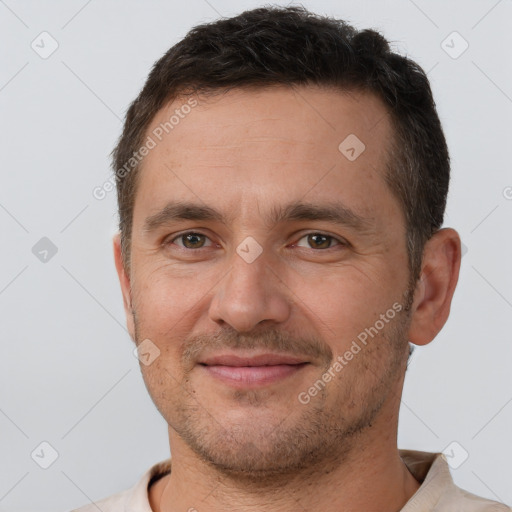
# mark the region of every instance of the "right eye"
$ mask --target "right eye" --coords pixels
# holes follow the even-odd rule
[[[196,249],[200,249],[204,247],[208,247],[212,245],[211,240],[204,234],[192,231],[188,231],[177,236],[165,243],[165,245],[171,244],[175,244],[181,248],[192,250]],[[210,240],[210,245],[205,245],[207,240]],[[180,241],[181,243],[177,242]]]

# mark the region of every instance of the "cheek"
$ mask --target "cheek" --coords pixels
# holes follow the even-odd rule
[[[358,335],[370,327],[395,304],[401,300],[401,288],[383,280],[381,271],[364,272],[359,268],[346,268],[342,271],[332,272],[328,275],[308,279],[302,278],[295,288],[297,297],[301,299],[296,305],[309,317],[309,322],[317,325],[318,329],[336,352],[344,351]],[[381,276],[379,283],[376,276]]]
[[[170,329],[172,325],[178,322],[185,322],[191,316],[215,281],[212,281],[208,273],[197,271],[192,272],[187,269],[179,269],[166,264],[153,269],[144,269],[135,280],[134,293],[136,300],[137,313],[141,323],[149,323],[153,326],[161,326]]]
[[[176,408],[181,393],[182,395],[183,377],[179,374],[179,369],[175,367],[166,355],[162,353],[163,354],[148,366],[141,365],[141,371],[145,385],[154,403],[164,418],[169,419],[169,412]]]
[[[168,383],[175,385],[173,378],[182,379],[181,357],[183,348],[182,344],[194,329],[200,315],[204,313],[205,303],[205,296],[212,285],[207,279],[203,279],[199,276],[192,277],[186,274],[177,278],[175,270],[171,273],[168,267],[161,267],[151,272],[139,272],[134,281],[134,305],[136,312],[138,342],[148,339],[155,344],[160,353],[157,359],[149,366],[142,365],[141,369],[148,386],[157,390]]]

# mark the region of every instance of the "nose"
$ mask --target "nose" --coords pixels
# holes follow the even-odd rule
[[[215,288],[209,311],[210,319],[220,324],[228,324],[239,332],[249,332],[261,323],[270,323],[275,324],[284,322],[289,318],[291,306],[291,291],[284,283],[276,268],[270,267],[271,263],[264,251],[258,258],[251,262],[246,262],[237,252],[233,255],[230,270]]]

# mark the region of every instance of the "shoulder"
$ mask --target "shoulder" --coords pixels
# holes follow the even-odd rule
[[[467,491],[453,484],[441,498],[438,504],[439,510],[446,510],[466,512],[512,512],[511,508],[505,504],[483,498]]]
[[[171,461],[168,459],[156,464],[143,474],[139,481],[131,488],[117,493],[100,500],[72,510],[71,512],[133,512],[152,512],[149,500],[148,489],[151,484],[171,472]]]
[[[453,480],[446,455],[442,453],[435,453],[407,450],[400,450],[400,454],[404,462],[417,481],[421,483],[420,487],[407,503],[401,512],[414,512],[430,510],[437,512],[512,512],[510,507],[501,503],[480,497],[456,485]]]

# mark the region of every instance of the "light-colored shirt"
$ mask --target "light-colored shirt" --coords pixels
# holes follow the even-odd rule
[[[412,474],[421,485],[415,493],[402,508],[401,512],[511,512],[512,508],[500,503],[482,498],[468,492],[456,486],[453,481],[445,455],[440,453],[434,453],[406,450],[399,450],[400,456]],[[98,508],[103,512],[153,512],[150,506],[148,494],[148,489],[151,484],[171,471],[171,458],[153,465],[142,477],[134,487],[97,502],[86,505],[71,512],[98,512]]]

